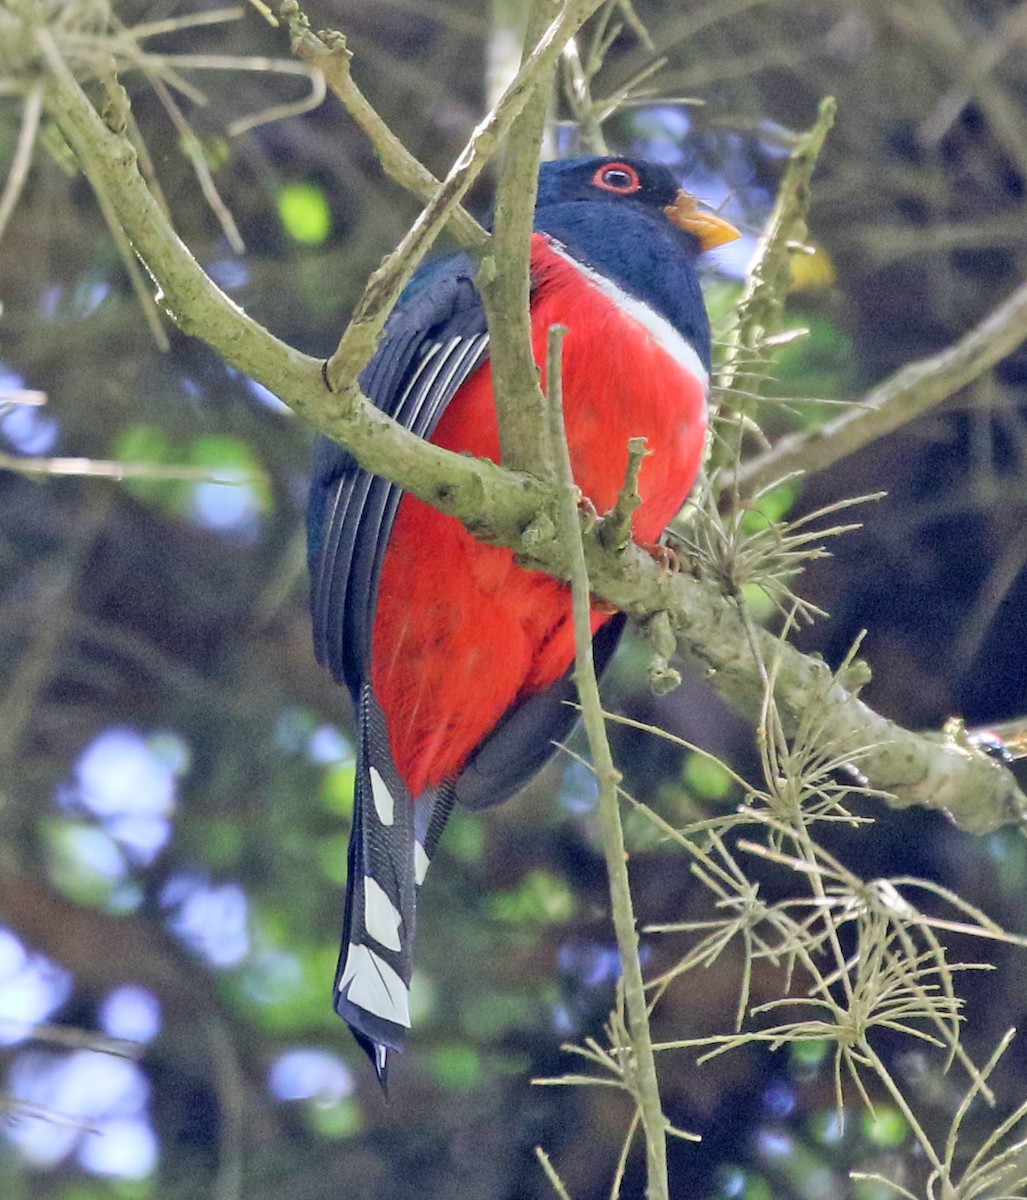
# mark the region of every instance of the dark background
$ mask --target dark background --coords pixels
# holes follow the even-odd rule
[[[612,1090],[533,1087],[529,1080],[575,1068],[560,1042],[597,1033],[611,1002],[616,963],[588,776],[558,761],[517,800],[484,817],[454,820],[421,907],[415,1029],[385,1107],[363,1058],[331,1011],[351,789],[348,702],[312,662],[301,527],[310,432],[271,398],[168,325],[173,352],[158,353],[89,188],[41,144],[22,201],[0,243],[0,388],[45,391],[46,407],[8,406],[0,423],[6,452],[162,462],[252,472],[245,486],[0,475],[0,1059],[12,1108],[0,1146],[0,1192],[10,1197],[426,1198],[520,1200],[551,1195],[531,1150],[543,1143],[576,1200],[606,1196],[629,1111]],[[743,0],[730,4],[636,2],[666,63],[648,101],[608,123],[611,147],[670,160],[686,185],[757,233],[770,207],[790,129],[808,128],[823,94],[838,96],[838,117],[815,180],[811,228],[820,267],[797,278],[788,319],[813,333],[774,364],[771,390],[790,397],[853,398],[906,362],[940,349],[979,320],[1027,274],[1027,120],[1023,6],[972,0]],[[1027,709],[1024,353],[1019,353],[922,420],[804,484],[796,512],[867,491],[888,491],[804,578],[800,592],[832,614],[799,639],[837,663],[862,629],[874,679],[864,698],[908,727],[1003,720]],[[229,139],[229,122],[302,93],[302,79],[181,67],[210,103],[175,92],[247,248],[233,253],[145,71],[123,73],[177,229],[212,273],[254,317],[305,352],[328,354],[368,272],[402,234],[417,205],[384,180],[371,150],[335,102]],[[685,1052],[660,1057],[664,1103],[674,1124],[703,1133],[702,1145],[672,1144],[675,1197],[877,1197],[847,1180],[847,1170],[885,1171],[915,1190],[924,1171],[905,1124],[883,1096],[873,1120],[850,1098],[850,1121],[839,1131],[825,1051],[771,1053],[751,1047],[699,1068]],[[312,23],[346,30],[359,83],[413,152],[442,175],[485,108],[486,53],[500,15],[470,1],[342,0],[309,8]],[[962,836],[937,815],[870,807],[875,826],[834,836],[830,846],[865,876],[918,874],[944,883],[1012,930],[1023,930],[1027,860],[1019,833]],[[606,681],[608,701],[753,769],[752,733],[695,678],[659,701],[646,690],[642,650],[628,644]],[[679,747],[620,729],[614,745],[632,792],[679,822],[732,804]],[[980,1061],[1023,1015],[1027,960],[1022,951],[974,946],[1000,969],[966,978],[968,1046]],[[629,822],[638,913],[644,923],[709,915],[685,862]],[[731,953],[670,991],[655,1018],[656,1039],[722,1032],[738,993],[738,959]],[[881,1044],[932,1134],[944,1129],[966,1085],[923,1045]],[[288,56],[285,37],[249,8],[241,21],[153,37],[151,53]],[[29,1038],[33,1021],[136,1038],[147,1044],[139,1064]],[[611,92],[651,57],[629,33],[616,42],[596,91]],[[1024,1050],[1014,1043],[995,1079],[1000,1114],[1024,1098]],[[771,435],[836,410],[771,402],[761,412]],[[710,280],[715,311],[728,312],[749,240]],[[137,2],[116,9],[127,26],[206,7]],[[18,129],[18,97],[0,94],[0,162],[10,162]],[[754,980],[755,999],[775,996],[781,978],[768,970]],[[624,1195],[641,1196],[641,1161],[631,1160]],[[664,942],[647,938],[648,964],[665,961]]]

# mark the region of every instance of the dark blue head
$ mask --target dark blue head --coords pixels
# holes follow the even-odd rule
[[[663,165],[634,159],[606,157],[557,161],[541,165],[534,227],[559,241],[575,259],[615,281],[621,288],[664,314],[692,344],[709,368],[710,334],[695,263],[700,253],[738,237],[738,231],[723,219],[698,209],[695,199],[681,189],[671,172]]]
[[[607,205],[605,211],[623,217],[627,211],[653,215],[659,214],[692,238],[695,252],[710,250],[739,236],[738,229],[714,213],[699,209],[696,199],[682,189],[669,169],[661,164],[633,159],[609,157],[571,159],[545,163],[541,165],[536,208],[540,209],[580,202]]]

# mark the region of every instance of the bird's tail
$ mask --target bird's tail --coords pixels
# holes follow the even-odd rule
[[[429,790],[413,802],[392,760],[385,720],[369,683],[361,688],[358,717],[359,733],[352,833],[350,837],[344,930],[334,989],[334,1006],[372,1062],[381,1085],[386,1086],[389,1051],[402,1049],[410,1023],[409,992],[416,919],[416,896],[453,804],[453,793],[449,786]]]

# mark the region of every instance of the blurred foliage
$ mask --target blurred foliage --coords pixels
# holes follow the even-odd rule
[[[119,1095],[68,1096],[21,1029],[0,1025],[8,1085],[36,1079],[35,1098],[72,1123],[48,1126],[15,1114],[0,1149],[0,1193],[11,1200],[344,1197],[526,1200],[551,1194],[530,1149],[543,1141],[575,1200],[606,1196],[626,1115],[611,1089],[534,1088],[529,1080],[575,1068],[559,1043],[597,1034],[612,1005],[616,970],[588,779],[558,762],[517,800],[481,819],[458,813],[439,852],[421,908],[415,1032],[386,1107],[330,1005],[351,803],[347,700],[314,666],[308,639],[302,534],[308,431],[199,344],[171,330],[172,353],[157,352],[101,215],[46,126],[23,196],[0,242],[0,389],[44,390],[46,407],[0,406],[0,437],[9,451],[242,470],[243,485],[0,477],[0,1004],[70,1028],[105,1029],[105,1002],[126,982],[158,997],[162,1027]],[[947,344],[1026,276],[1027,92],[1021,6],[996,0],[746,0],[730,5],[635,0],[665,65],[648,82],[654,93],[606,123],[612,147],[666,158],[693,189],[757,231],[769,208],[792,128],[807,128],[824,93],[838,96],[839,115],[817,175],[810,227],[819,253],[794,279],[787,324],[810,333],[776,351],[761,421],[770,436],[813,422],[899,365]],[[889,490],[803,579],[803,596],[832,614],[801,636],[836,664],[862,629],[875,676],[864,696],[884,713],[919,728],[958,712],[972,722],[1014,717],[1027,709],[1024,353],[1016,354],[937,413],[810,481],[766,515],[795,518],[846,496]],[[181,135],[144,72],[123,75],[178,232],[234,299],[277,334],[310,353],[327,354],[368,273],[404,231],[417,205],[383,180],[372,151],[334,103],[228,138],[229,123],[306,94],[307,80],[274,73],[183,69],[198,94],[176,95],[247,249],[237,255],[199,185]],[[874,1198],[888,1193],[848,1170],[883,1173],[917,1192],[923,1180],[900,1116],[880,1097],[873,1117],[834,1114],[830,1048],[810,1042],[781,1055],[751,1046],[701,1067],[683,1050],[661,1059],[663,1098],[673,1122],[704,1133],[701,1145],[673,1143],[671,1169],[680,1197]],[[312,24],[344,27],[362,87],[411,149],[443,174],[482,112],[491,51],[502,39],[506,5],[349,0],[309,6]],[[837,826],[827,845],[868,877],[913,873],[941,881],[1010,929],[1025,928],[1027,848],[1012,831],[973,841],[927,813],[885,813],[870,832]],[[695,678],[659,700],[645,688],[646,654],[635,642],[620,655],[605,683],[610,706],[716,753],[747,775],[755,768],[752,734]],[[630,792],[679,825],[736,801],[708,760],[624,725],[610,728]],[[632,826],[637,907],[643,926],[709,915],[694,879],[644,820]],[[1008,1025],[1023,1024],[1027,958],[996,945],[993,973],[964,977],[970,1051],[986,1060]],[[738,962],[727,955],[666,994],[655,1019],[657,1040],[719,1031],[737,1003]],[[147,44],[161,53],[287,57],[282,36],[251,7],[240,20],[160,33]],[[965,1088],[933,1055],[905,1047],[892,1064],[931,1130],[942,1136]],[[611,95],[650,61],[650,51],[627,33],[614,44],[593,91]],[[297,1046],[329,1052],[324,1075],[272,1090],[276,1063]],[[990,1078],[1002,1115],[1024,1096],[1025,1050],[1016,1043]],[[126,26],[213,8],[207,1],[127,0],[116,8]],[[21,97],[0,92],[0,163],[12,161]],[[156,1154],[119,1165],[95,1147],[140,1142],[149,1128]],[[645,938],[647,972],[673,965],[669,938]],[[710,311],[728,314],[738,284],[711,279]],[[91,774],[109,731],[122,731],[121,758]],[[779,980],[757,970],[753,997],[773,998]],[[631,1157],[623,1194],[640,1195],[641,1162]],[[764,887],[786,894],[786,874],[767,863]],[[52,1049],[57,1066],[85,1051]]]

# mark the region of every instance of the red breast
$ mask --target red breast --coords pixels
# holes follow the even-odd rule
[[[510,551],[477,543],[458,521],[407,495],[400,504],[383,563],[373,645],[372,682],[387,719],[396,764],[412,795],[457,773],[475,747],[518,698],[546,688],[568,669],[574,654],[568,589],[547,575],[517,568]],[[644,435],[650,452],[642,466],[639,484],[642,503],[633,517],[635,540],[654,542],[684,502],[701,464],[706,428],[706,376],[697,356],[663,317],[576,264],[542,234],[534,235],[532,251],[534,357],[544,365],[549,326],[559,323],[568,327],[562,362],[565,418],[575,480],[601,513],[613,506],[627,470],[627,439]],[[499,444],[489,363],[471,375],[445,412],[431,440],[439,446],[499,460]],[[592,625],[598,629],[608,616],[596,613]]]

